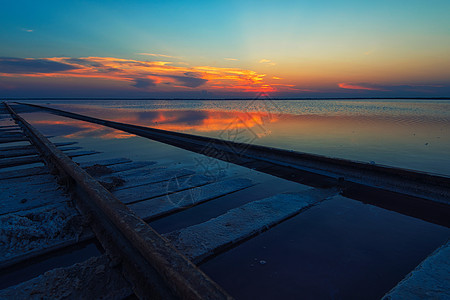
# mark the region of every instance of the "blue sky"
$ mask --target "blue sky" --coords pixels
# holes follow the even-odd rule
[[[116,93],[122,95],[156,97],[205,94],[221,97],[234,96],[248,96],[262,90],[281,96],[389,96],[450,96],[450,22],[448,16],[450,1],[186,1],[12,1],[4,4],[0,14],[0,75],[0,96],[37,96],[54,95],[67,96],[75,92],[88,96],[92,94],[110,96]],[[5,61],[4,58],[29,59],[46,59],[66,64],[61,58],[89,58],[97,63],[102,60],[102,69],[115,67],[118,71],[125,67],[126,76],[117,73],[102,77],[98,69],[83,69],[69,62],[65,69],[79,69],[75,74],[71,71],[45,72],[41,76],[31,70],[27,72],[23,61]],[[112,63],[117,59],[139,62],[165,62],[164,70],[150,65],[133,73],[129,65]],[[187,86],[176,80],[177,76],[203,79],[204,84],[197,86]],[[12,64],[20,65],[21,73],[2,72]],[[136,85],[136,80],[151,82],[155,84]],[[108,63],[102,58],[110,58]]]

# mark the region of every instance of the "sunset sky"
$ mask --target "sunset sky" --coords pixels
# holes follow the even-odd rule
[[[0,13],[0,97],[104,97],[197,98],[253,97],[260,91],[275,97],[450,97],[450,0],[368,1],[116,1],[4,1]]]

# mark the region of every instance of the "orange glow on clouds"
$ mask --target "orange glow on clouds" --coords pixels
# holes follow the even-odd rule
[[[167,90],[180,89],[187,90],[196,88],[212,90],[229,91],[257,92],[261,91],[275,92],[291,86],[278,83],[275,88],[264,81],[266,75],[250,70],[238,68],[230,68],[207,66],[179,66],[178,62],[174,63],[169,61],[148,61],[125,59],[110,57],[87,57],[81,58],[53,57],[40,60],[49,61],[72,67],[73,69],[55,72],[29,72],[25,71],[10,73],[0,73],[4,77],[28,77],[49,78],[53,77],[76,78],[94,78],[128,82],[135,87],[151,90]],[[171,58],[167,55],[146,53],[145,55]],[[34,59],[26,59],[31,61]]]
[[[341,88],[345,89],[362,90],[382,91],[384,90],[384,89],[373,87],[364,86],[360,85],[344,83],[340,83],[337,85]]]

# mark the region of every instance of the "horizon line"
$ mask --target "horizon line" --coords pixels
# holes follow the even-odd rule
[[[411,99],[418,100],[422,99],[423,100],[429,99],[430,100],[450,100],[450,96],[443,97],[289,97],[291,98],[285,97],[280,98],[278,97],[255,97],[251,98],[247,97],[245,98],[241,97],[227,98],[178,98],[180,97],[172,98],[138,98],[140,97],[132,98],[110,97],[4,97],[0,97],[0,101],[28,100],[206,100],[204,101],[213,100],[256,100],[260,99],[275,100],[357,100],[366,99],[377,100],[381,99],[394,100],[398,99],[399,100]]]

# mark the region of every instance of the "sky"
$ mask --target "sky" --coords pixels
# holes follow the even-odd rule
[[[2,0],[0,14],[0,97],[100,97],[131,98],[250,98],[262,92],[274,98],[319,97],[450,97],[450,0],[354,1],[350,0],[330,1],[212,1],[101,1],[10,1]]]

